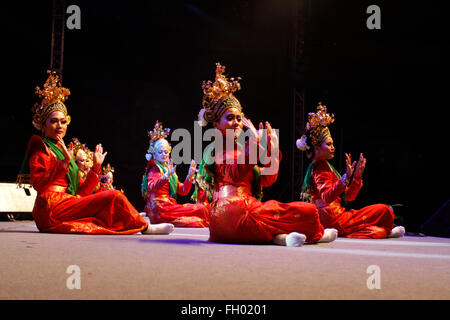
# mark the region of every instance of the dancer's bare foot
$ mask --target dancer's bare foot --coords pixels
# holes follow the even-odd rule
[[[169,223],[162,223],[158,224],[149,224],[147,229],[141,232],[144,234],[170,234],[174,229],[174,225]]]
[[[390,238],[400,238],[404,236],[405,232],[406,232],[404,227],[402,226],[396,226],[398,227],[394,227],[391,232],[388,236]]]
[[[327,243],[336,240],[338,233],[338,232],[336,229],[332,228],[328,228],[324,230],[324,232],[323,237],[317,242],[322,243]]]

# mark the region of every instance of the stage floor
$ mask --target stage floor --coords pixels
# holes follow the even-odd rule
[[[18,221],[14,222],[0,222],[0,299],[190,299],[194,300],[211,299],[289,300],[306,299],[450,299],[450,239],[445,238],[408,236],[398,239],[367,240],[340,238],[329,244],[312,244],[297,248],[291,248],[272,245],[233,245],[208,242],[208,229],[176,228],[171,235],[141,235],[119,236],[52,234],[39,233],[33,221]],[[67,273],[69,266],[77,266],[80,277],[75,279],[78,273]],[[80,289],[72,288],[75,283],[80,284]],[[371,284],[379,287],[370,289]]]

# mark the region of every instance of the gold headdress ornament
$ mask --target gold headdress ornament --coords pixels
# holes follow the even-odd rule
[[[158,140],[162,139],[166,139],[169,135],[171,130],[170,128],[165,128],[164,130],[162,123],[161,123],[157,120],[156,122],[153,130],[147,132],[147,134],[150,139],[149,148],[148,148],[146,156],[147,160],[151,160],[151,155],[155,153],[155,144]],[[169,149],[171,149],[170,147],[169,145]]]
[[[82,151],[86,154],[89,161],[93,161],[93,152],[85,145],[87,144],[81,144],[79,140],[78,140],[75,136],[69,144],[69,149],[72,150],[73,156],[75,159],[76,161],[77,159],[77,155],[80,150]]]
[[[107,166],[102,168],[102,175],[105,176],[109,173],[114,173],[115,169],[114,171],[114,167],[111,167],[110,163],[108,163]]]
[[[239,76],[236,81],[235,77],[228,80],[224,74],[225,72],[225,66],[223,66],[219,63],[216,63],[216,74],[215,81],[203,81],[202,87],[203,91],[202,109],[200,111],[198,117],[198,122],[200,126],[204,126],[209,122],[218,121],[226,110],[232,107],[238,108],[241,112],[242,108],[239,101],[233,94],[236,91],[242,89],[238,80],[242,80]]]
[[[67,113],[67,109],[64,102],[70,94],[70,90],[61,86],[58,75],[57,76],[56,72],[46,71],[49,75],[42,89],[37,85],[35,93],[42,99],[40,103],[37,103],[33,106],[32,111],[34,113],[32,122],[34,126],[37,130],[42,130],[42,125],[47,119],[50,114],[55,111],[61,111],[66,115],[67,119],[67,124],[71,123],[70,122],[70,117]]]
[[[301,138],[297,140],[297,146],[301,151],[309,150],[312,146],[316,146],[323,142],[330,133],[328,126],[335,121],[334,114],[327,113],[327,107],[323,105],[320,101],[316,113],[309,113],[308,122],[306,126],[306,132]]]

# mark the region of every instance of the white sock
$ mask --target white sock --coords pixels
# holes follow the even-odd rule
[[[174,229],[174,225],[169,223],[162,223],[158,224],[149,224],[147,229],[144,231],[141,232],[144,234],[170,234]]]
[[[391,238],[400,238],[404,236],[405,232],[406,232],[404,227],[402,226],[396,226],[398,227],[394,227],[388,237]]]
[[[328,228],[324,230],[324,232],[323,237],[317,242],[322,243],[326,243],[334,241],[337,238],[338,232],[336,229],[332,228]]]
[[[290,232],[286,237],[286,246],[291,247],[299,247],[303,245],[306,239],[306,236],[303,234],[295,232]]]

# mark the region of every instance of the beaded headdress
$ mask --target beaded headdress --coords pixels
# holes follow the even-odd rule
[[[171,130],[170,128],[165,128],[164,130],[162,123],[161,123],[157,120],[155,124],[154,129],[147,132],[147,134],[150,139],[149,146],[146,156],[147,160],[150,160],[152,156],[156,151],[155,145],[158,140],[162,139],[166,139],[169,135]],[[169,153],[171,148],[169,144]]]
[[[59,77],[55,72],[48,70],[47,73],[49,74],[48,78],[44,84],[42,89],[37,85],[35,93],[42,99],[40,103],[36,103],[32,108],[33,116],[32,122],[34,126],[37,130],[42,130],[42,125],[47,119],[50,114],[55,111],[59,111],[63,112],[66,116],[68,125],[70,122],[70,117],[67,113],[67,109],[64,102],[70,94],[70,90],[66,88],[62,87],[60,82]]]
[[[219,120],[225,111],[233,106],[241,111],[243,111],[239,101],[233,94],[236,91],[241,89],[240,82],[239,84],[240,77],[227,79],[225,75],[225,66],[223,66],[219,63],[216,63],[216,72],[215,81],[203,81],[202,85],[203,93],[202,108],[199,113],[198,118],[198,122],[200,126],[206,126],[207,123],[211,123]]]
[[[306,131],[301,138],[297,140],[296,144],[299,149],[303,151],[310,150],[312,146],[317,146],[321,144],[330,134],[328,126],[335,121],[334,114],[327,113],[327,107],[323,105],[319,102],[316,113],[309,113],[308,118],[308,122],[306,126]]]

